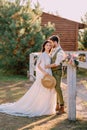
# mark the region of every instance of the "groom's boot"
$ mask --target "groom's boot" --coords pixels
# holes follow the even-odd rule
[[[64,105],[62,105],[61,107],[60,105],[59,112],[58,110],[57,115],[60,115],[66,112],[64,110]]]
[[[56,107],[56,111],[59,111],[59,103],[57,103]]]

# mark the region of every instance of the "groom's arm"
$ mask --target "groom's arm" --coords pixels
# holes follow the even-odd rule
[[[52,64],[45,65],[46,70],[48,68],[54,68],[58,66],[59,65],[57,65],[54,63]]]
[[[56,57],[55,63],[49,64],[45,66],[46,70],[48,68],[54,68],[60,65],[60,62],[61,64],[64,59],[65,59],[66,55],[64,51],[61,51],[61,52],[57,54],[57,59]]]

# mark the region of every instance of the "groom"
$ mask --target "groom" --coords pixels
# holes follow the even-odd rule
[[[57,101],[56,108],[57,114],[63,114],[64,112],[64,101],[62,92],[61,88],[60,84],[61,85],[62,70],[62,61],[64,60],[65,56],[65,54],[60,45],[60,40],[58,36],[54,35],[50,37],[49,40],[51,40],[53,43],[53,49],[54,47],[52,54],[51,55],[52,57],[51,64],[45,66],[45,68],[51,68],[52,69],[52,73],[55,78],[57,83],[56,84],[55,89],[56,87],[57,97]]]

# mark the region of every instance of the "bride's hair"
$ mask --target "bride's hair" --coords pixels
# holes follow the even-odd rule
[[[49,40],[47,40],[43,43],[42,48],[42,50],[40,51],[44,52],[45,50],[45,46],[47,43],[51,43],[51,44],[53,43]],[[51,51],[50,49],[49,53]]]

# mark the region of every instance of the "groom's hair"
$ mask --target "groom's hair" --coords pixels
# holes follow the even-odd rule
[[[54,42],[56,41],[58,44],[60,41],[60,40],[58,36],[57,35],[53,35],[50,37],[48,38]]]

